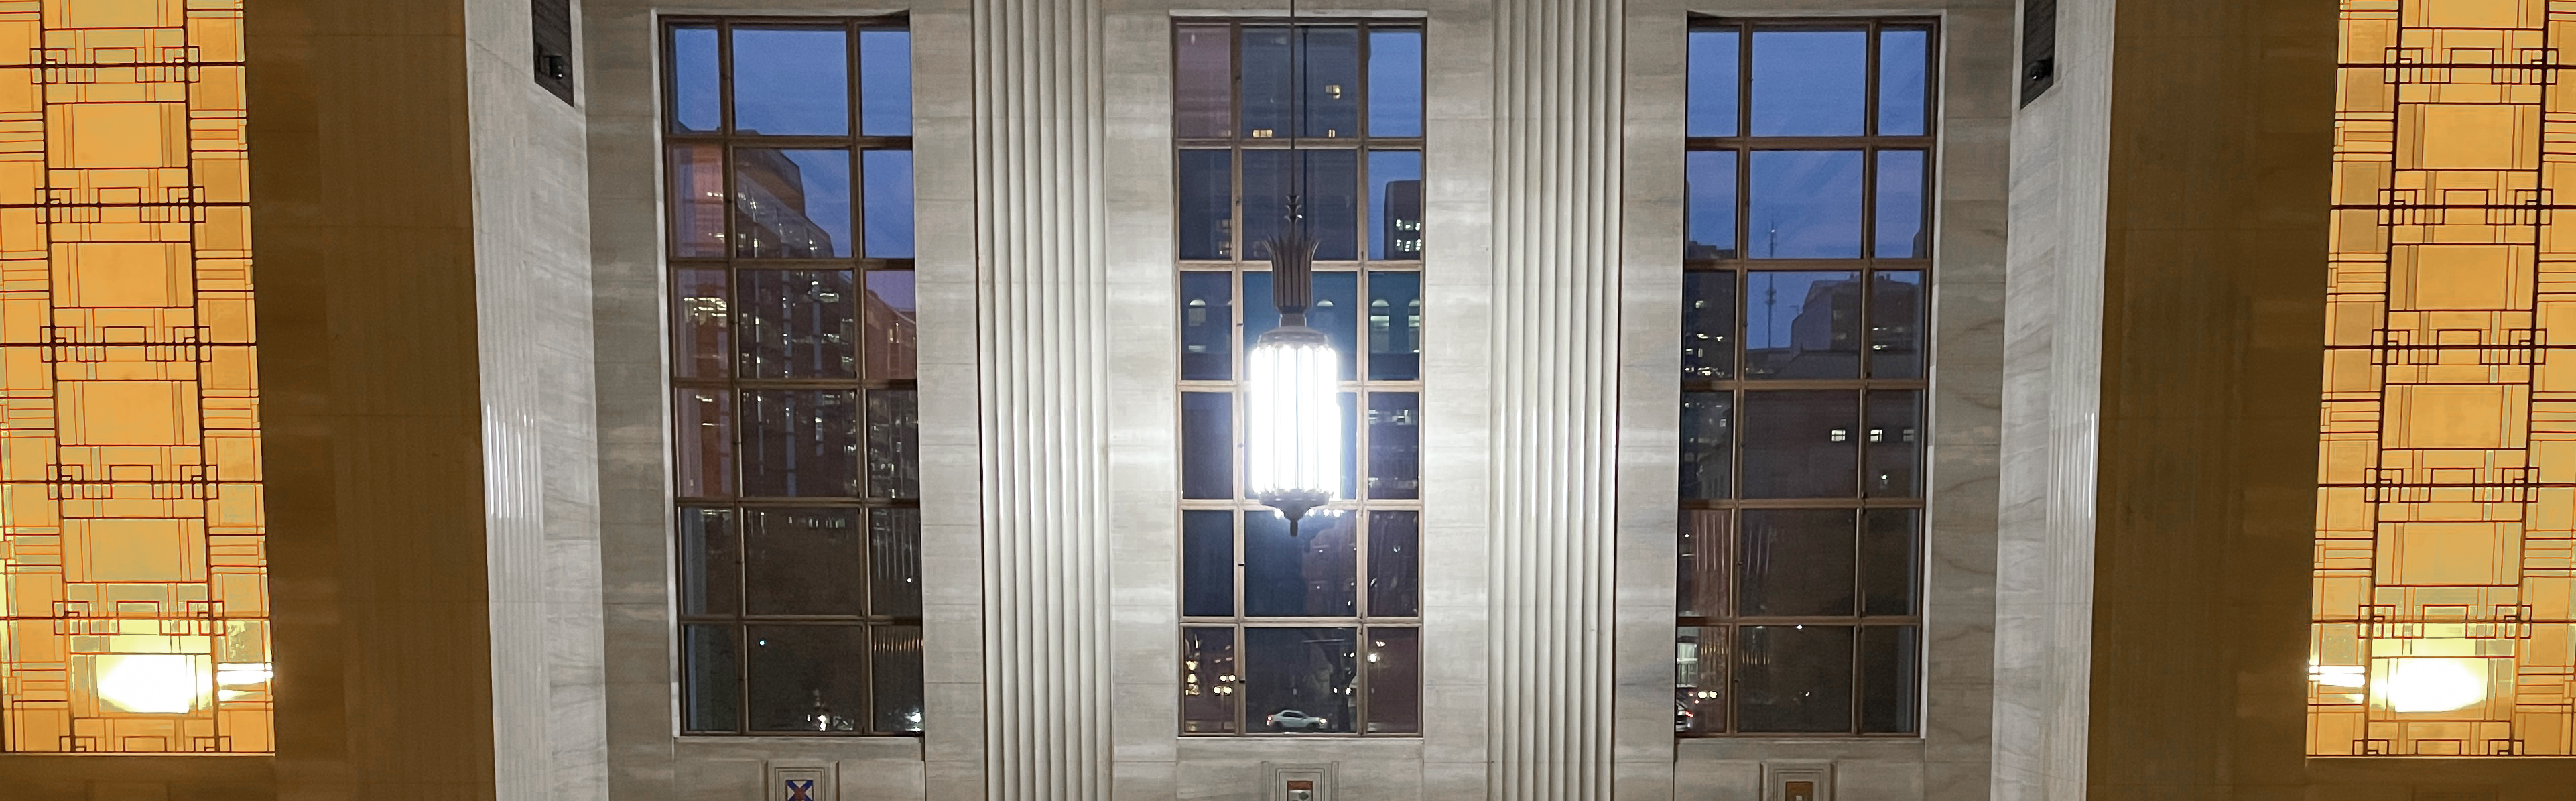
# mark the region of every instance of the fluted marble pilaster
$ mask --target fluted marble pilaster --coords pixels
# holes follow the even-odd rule
[[[1620,0],[1501,0],[1496,7],[1491,450],[1491,664],[1488,796],[1495,799],[1606,800],[1611,790],[1613,545],[1617,389],[1622,7]]]
[[[1097,0],[979,0],[974,9],[981,375],[984,501],[984,589],[987,794],[990,799],[1072,801],[1109,797],[1110,688],[1107,571],[1107,282],[1102,219],[1102,35]]]

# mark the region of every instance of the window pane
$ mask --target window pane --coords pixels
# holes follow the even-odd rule
[[[1369,294],[1369,380],[1414,380],[1419,378],[1422,316],[1420,274],[1411,272],[1372,272],[1368,274]]]
[[[755,497],[857,497],[857,393],[845,390],[750,390],[742,393],[744,429],[742,433],[744,495]]]
[[[906,29],[871,29],[860,32],[861,127],[863,136],[908,136],[912,134],[911,37]]]
[[[1370,259],[1384,261],[1410,261],[1423,259],[1423,206],[1422,155],[1420,151],[1373,151],[1369,152],[1368,174],[1371,191],[1369,213]]]
[[[1373,511],[1369,513],[1369,584],[1368,615],[1388,617],[1409,617],[1419,615],[1419,570],[1417,513],[1410,511]]]
[[[1857,378],[1860,374],[1862,287],[1859,273],[1849,272],[1748,272],[1744,312],[1745,372],[1747,378],[1806,379]]]
[[[1734,378],[1735,371],[1737,274],[1730,272],[1686,272],[1683,277],[1684,287],[1682,373],[1684,380],[1716,380]]]
[[[1230,616],[1234,613],[1235,554],[1234,543],[1234,520],[1237,513],[1230,511],[1193,510],[1183,512],[1183,616]],[[1255,515],[1270,514],[1256,510]]]
[[[1419,629],[1371,627],[1367,632],[1370,647],[1364,658],[1368,669],[1368,733],[1412,733],[1420,731]]]
[[[1371,392],[1368,396],[1369,458],[1367,497],[1374,499],[1413,499],[1419,497],[1418,447],[1419,443],[1419,394]]]
[[[1235,707],[1238,676],[1234,651],[1234,630],[1230,628],[1185,628],[1183,632],[1182,697],[1183,733],[1230,733],[1236,731]]]
[[[873,693],[874,731],[881,733],[917,733],[923,731],[923,634],[920,626],[878,626],[871,629],[874,641],[870,676]]]
[[[1741,512],[1741,535],[1738,547],[1738,614],[1744,616],[1840,616],[1853,614],[1855,561],[1854,557],[1854,510],[1816,510],[1748,509]]]
[[[1916,613],[1922,562],[1920,530],[1921,511],[1908,509],[1874,509],[1866,512],[1860,542],[1862,615],[1911,615]]]
[[[845,258],[852,255],[852,217],[849,152],[842,150],[794,150],[743,148],[735,150],[735,218],[736,255],[745,258]]]
[[[685,133],[707,133],[717,131],[721,126],[718,36],[714,27],[702,25],[674,26],[670,33],[673,131]]]
[[[1733,395],[1722,392],[1684,392],[1681,416],[1681,497],[1685,499],[1717,499],[1733,497],[1732,437]]]
[[[722,149],[714,145],[683,145],[672,145],[669,152],[669,178],[674,199],[671,218],[674,257],[721,257],[726,254],[724,173]]]
[[[1758,30],[1753,34],[1752,136],[1851,136],[1863,134],[1867,86],[1867,35],[1866,31]]]
[[[1924,296],[1922,289],[1922,273],[1914,271],[1875,272],[1869,311],[1870,375],[1874,378],[1916,378],[1922,375],[1922,356],[1920,346]]]
[[[866,627],[855,625],[770,625],[746,627],[749,649],[751,730],[765,732],[857,731],[866,713],[868,650]]]
[[[741,724],[740,705],[741,683],[737,629],[729,625],[683,625],[682,629],[684,681],[684,705],[683,726],[685,731],[731,733],[739,730]]]
[[[870,614],[883,617],[920,617],[922,609],[921,593],[920,518],[918,510],[913,508],[876,508],[869,510]]]
[[[912,153],[907,150],[869,150],[862,152],[866,230],[865,254],[872,258],[902,259],[914,257],[914,183]]]
[[[1222,137],[1229,133],[1233,81],[1231,45],[1228,26],[1223,24],[1179,24],[1176,33],[1175,137]]]
[[[743,512],[747,614],[761,616],[788,615],[862,615],[866,613],[862,591],[865,566],[863,533],[859,530],[859,509],[748,509]]]
[[[728,366],[733,355],[730,300],[725,271],[718,269],[674,269],[676,313],[673,323],[676,350],[673,367],[676,378],[723,378],[729,374]]]
[[[1929,30],[1890,28],[1881,31],[1880,73],[1878,134],[1892,136],[1916,136],[1925,134]]]
[[[1288,522],[1277,513],[1257,509],[1244,514],[1244,615],[1254,617],[1356,616],[1356,514],[1322,511],[1310,514],[1300,523],[1296,537],[1290,537]]]
[[[1281,231],[1287,218],[1287,197],[1297,195],[1307,232],[1318,241],[1314,258],[1320,261],[1346,261],[1358,258],[1358,152],[1354,150],[1249,150],[1243,152],[1242,201],[1246,249],[1251,259],[1269,259],[1265,240]]]
[[[1300,25],[1297,29],[1300,47],[1294,58],[1305,74],[1302,89],[1305,104],[1296,110],[1301,136],[1327,138],[1360,136],[1360,76],[1359,33],[1356,27]]]
[[[1423,135],[1423,89],[1424,83],[1422,37],[1421,31],[1373,29],[1369,35],[1369,135],[1375,137],[1419,137]]]
[[[1743,495],[1748,498],[1848,498],[1857,496],[1858,395],[1847,391],[1745,392],[1743,417],[1745,434],[1741,451]]]
[[[1739,257],[1736,239],[1737,152],[1732,151],[1695,151],[1686,153],[1685,171],[1687,231],[1684,258],[1689,259],[1730,259]]]
[[[1729,639],[1723,627],[1685,627],[1677,630],[1675,677],[1675,730],[1677,734],[1688,735],[1721,733],[1725,731],[1725,697]]]
[[[1183,392],[1182,449],[1183,498],[1196,499],[1230,499],[1234,497],[1233,467],[1236,450],[1231,418],[1232,394],[1218,392]]]
[[[1340,379],[1355,380],[1358,321],[1357,277],[1355,273],[1319,272],[1312,275],[1311,293],[1313,304],[1306,312],[1306,324],[1331,338],[1340,361]],[[1247,350],[1263,334],[1279,326],[1279,315],[1271,289],[1271,275],[1267,272],[1247,272],[1242,274],[1244,324],[1242,346]]]
[[[1688,35],[1688,86],[1687,137],[1732,136],[1736,133],[1741,33],[1733,29],[1693,31]]]
[[[1919,464],[1921,456],[1918,431],[1921,425],[1921,392],[1912,390],[1869,392],[1865,441],[1866,475],[1864,494],[1871,497],[1918,497],[1922,495]]]
[[[1736,670],[1738,695],[1735,712],[1738,732],[1846,732],[1852,730],[1851,711],[1853,640],[1851,627],[1805,625],[1801,626],[1746,626],[1737,628]]]
[[[917,373],[917,316],[914,273],[902,270],[879,270],[865,273],[866,293],[860,312],[866,335],[866,375],[871,380],[912,380]]]
[[[1755,151],[1751,153],[1749,251],[1754,258],[1855,258],[1861,256],[1862,151]]]
[[[1730,513],[1723,510],[1684,510],[1680,516],[1679,546],[1677,555],[1679,615],[1683,617],[1714,617],[1726,614],[1725,602],[1731,583],[1728,579],[1731,572],[1728,558]]]
[[[837,26],[825,28],[735,28],[733,35],[733,74],[736,130],[742,134],[839,136],[849,132],[848,52],[845,30]]]
[[[681,497],[723,497],[733,495],[733,421],[729,393],[720,389],[698,389],[685,388],[674,391],[676,493]]]
[[[1245,691],[1252,732],[1352,732],[1352,694],[1356,677],[1356,631],[1350,628],[1246,628]]]
[[[1293,96],[1292,61],[1287,27],[1282,26],[1247,26],[1242,29],[1240,51],[1241,135],[1251,138],[1287,137]]]
[[[914,499],[919,497],[918,466],[918,414],[916,393],[911,390],[873,390],[867,393],[869,412],[868,458],[869,496],[883,498]]]
[[[1231,378],[1233,330],[1232,274],[1219,272],[1185,272],[1180,277],[1181,309],[1181,370],[1183,380],[1225,380]]]
[[[1183,150],[1179,157],[1179,258],[1194,260],[1231,260],[1233,231],[1232,154],[1224,150]]]
[[[1874,255],[1880,258],[1925,258],[1928,254],[1928,233],[1923,227],[1923,211],[1925,152],[1910,150],[1891,150],[1878,152],[1878,162]]]
[[[739,609],[741,549],[733,510],[683,507],[678,512],[680,595],[680,612],[684,615],[732,615]]]
[[[852,272],[845,270],[744,270],[739,272],[740,369],[743,377],[765,379],[812,378],[854,378],[857,374],[854,331]]]
[[[1860,658],[1862,669],[1861,731],[1874,733],[1913,733],[1916,729],[1916,711],[1919,705],[1916,630],[1913,626],[1896,627],[1870,627],[1862,629]]]

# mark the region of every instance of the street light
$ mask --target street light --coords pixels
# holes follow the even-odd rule
[[[1316,242],[1302,231],[1293,203],[1286,231],[1266,242],[1272,267],[1273,292],[1281,323],[1258,338],[1246,356],[1246,476],[1250,496],[1287,518],[1293,538],[1299,521],[1310,510],[1334,500],[1341,481],[1341,423],[1337,392],[1338,356],[1328,335],[1305,325],[1304,313],[1311,301],[1311,269]]]

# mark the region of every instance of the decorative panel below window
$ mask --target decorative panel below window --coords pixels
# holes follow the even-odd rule
[[[2576,240],[2567,200],[2576,189],[2576,101],[2560,72],[2576,9],[2522,0],[2352,0],[2344,4],[2326,343],[2309,722],[2310,755],[2576,756],[2576,458]]]
[[[76,2],[0,1],[0,751],[38,753],[261,753],[273,750],[267,589],[250,257],[240,5],[226,0]]]

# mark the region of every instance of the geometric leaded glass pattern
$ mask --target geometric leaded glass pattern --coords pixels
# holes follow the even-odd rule
[[[2556,78],[2565,37],[2576,33],[2576,8],[2519,0],[2348,0],[2343,4],[2313,627],[2309,753],[2317,755],[2572,755],[2576,747],[2576,601],[2571,601],[2571,557],[2576,555],[2576,351],[2576,243],[2567,200],[2576,172],[2576,100]]]
[[[273,751],[267,599],[248,220],[241,12],[239,0],[0,1],[0,752],[264,752]]]

